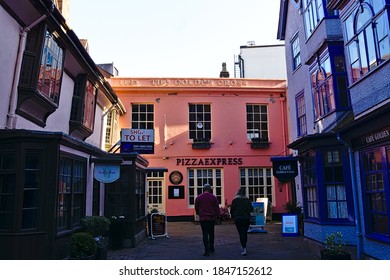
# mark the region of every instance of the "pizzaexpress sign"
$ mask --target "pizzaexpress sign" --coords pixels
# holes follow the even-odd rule
[[[224,165],[242,165],[243,163],[242,158],[230,157],[226,158],[177,158],[176,161],[176,165],[179,166],[205,166]]]

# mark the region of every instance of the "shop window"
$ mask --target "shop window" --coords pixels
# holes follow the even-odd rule
[[[57,109],[59,104],[61,83],[63,72],[64,50],[59,43],[57,38],[46,24],[42,24],[28,32],[26,46],[23,56],[18,89],[18,98],[17,113],[40,126],[44,128],[47,117]]]
[[[145,200],[146,202],[145,191],[145,183],[146,185],[145,178],[145,173],[142,171],[137,169],[135,172],[136,177],[135,194],[135,219],[139,219],[145,216],[146,214],[145,207],[146,209]]]
[[[131,124],[131,128],[134,129],[154,129],[154,105],[152,104],[132,104]]]
[[[384,62],[388,60],[390,56],[389,23],[388,9],[385,4],[384,0],[367,0],[361,2],[345,21],[344,23],[347,42],[347,48],[349,56],[349,66],[351,70],[351,81],[355,82]]]
[[[346,188],[344,182],[343,167],[341,159],[341,155],[340,151],[335,150],[333,151],[326,151],[324,157],[324,177],[326,193],[327,207],[327,219],[348,219],[348,207],[346,192]]]
[[[85,214],[85,208],[86,170],[86,161],[64,156],[62,156],[60,162],[57,207],[57,230],[60,232],[73,229],[81,226],[81,219]]]
[[[257,201],[257,198],[268,198],[269,203],[270,202],[274,201],[273,196],[273,191],[272,168],[240,168],[240,187],[245,189],[250,201],[255,202]]]
[[[75,82],[72,103],[71,115],[70,120],[70,133],[71,135],[84,140],[93,133],[95,114],[97,90],[91,81],[89,81],[86,74],[82,74],[77,77]]]
[[[211,132],[211,104],[189,104],[189,139],[191,139],[195,142],[200,143],[204,143],[208,144],[212,137]]]
[[[305,214],[307,218],[315,219],[319,219],[319,208],[318,193],[318,189],[316,173],[316,165],[315,167],[316,162],[315,157],[316,155],[314,151],[312,151],[304,156],[304,160],[301,163],[302,182],[304,191],[304,196],[306,200],[305,203]]]
[[[380,240],[390,241],[390,216],[389,212],[390,206],[389,204],[390,198],[390,146],[378,148],[363,153],[363,181],[364,187],[362,188],[365,208],[365,222],[367,235]]]
[[[222,202],[222,196],[223,192],[222,185],[222,169],[188,169],[188,195],[189,201],[188,199],[189,206],[194,206],[195,198],[203,192],[203,188],[204,184],[209,183],[212,187],[213,193],[217,198],[220,205]]]
[[[7,231],[12,231],[13,219],[15,216],[15,206],[16,184],[16,151],[0,151],[0,232]]]

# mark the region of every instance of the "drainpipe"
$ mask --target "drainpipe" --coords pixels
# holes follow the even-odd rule
[[[338,141],[343,144],[348,148],[349,159],[352,184],[353,201],[355,218],[356,227],[356,231],[357,253],[357,259],[359,260],[361,259],[362,251],[362,236],[361,227],[360,210],[358,202],[358,193],[356,179],[356,173],[354,163],[355,161],[354,154],[353,150],[351,146],[348,142],[341,138],[340,134],[338,132],[337,137]]]
[[[43,15],[29,25],[21,29],[19,42],[18,51],[15,64],[13,79],[8,112],[7,116],[6,129],[12,129],[16,128],[16,117],[15,113],[17,105],[17,91],[21,68],[23,55],[25,49],[27,33],[34,27],[37,25],[47,17],[47,15]]]

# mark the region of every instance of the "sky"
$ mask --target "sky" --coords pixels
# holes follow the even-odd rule
[[[272,45],[285,43],[276,39],[280,0],[109,0],[70,0],[70,14],[68,24],[80,39],[88,39],[89,53],[96,64],[113,63],[118,70],[121,77],[175,77],[218,78],[222,67],[222,63],[226,62],[230,77],[234,77],[234,59],[240,52],[240,46],[247,45],[247,41],[254,41],[256,45]]]

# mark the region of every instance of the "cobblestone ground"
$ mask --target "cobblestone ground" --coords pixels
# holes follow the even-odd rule
[[[208,257],[203,257],[203,251],[204,253],[200,224],[195,222],[168,222],[168,234],[169,238],[163,237],[158,237],[154,240],[147,238],[141,242],[134,248],[126,248],[119,250],[109,250],[107,258],[113,260],[203,260],[207,259],[224,260],[240,260],[244,259],[257,260],[316,260],[320,258],[310,250],[305,242],[304,237],[300,236],[294,237],[286,237],[281,235],[281,223],[275,222],[271,222],[264,227],[266,233],[248,233],[248,255],[242,257],[238,234],[234,224],[230,222],[225,222],[215,227],[215,252]]]

